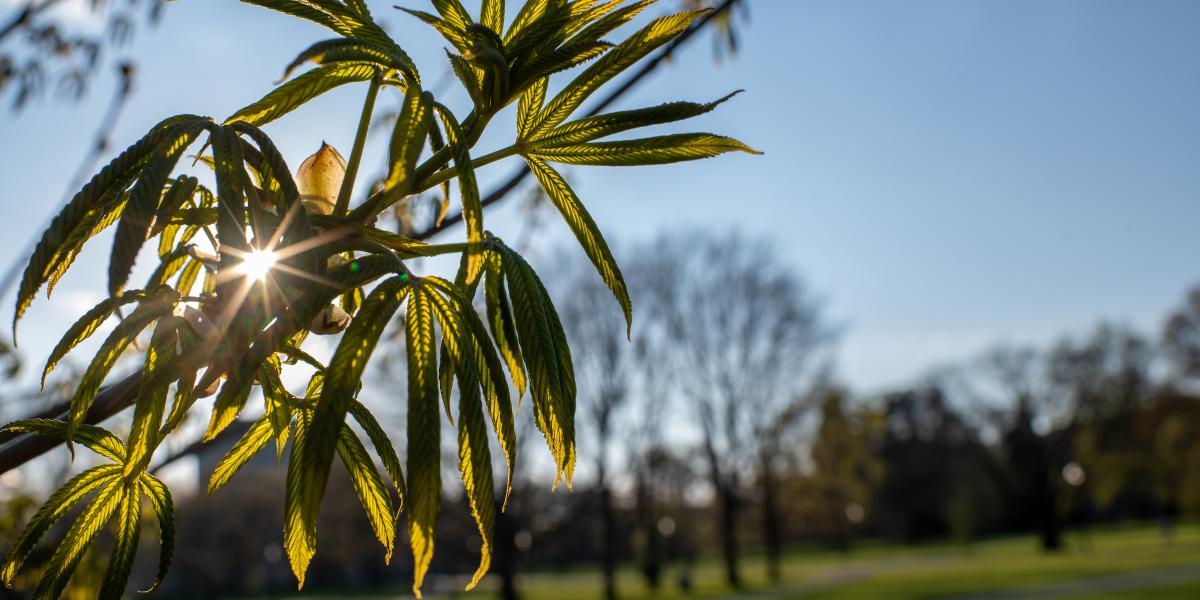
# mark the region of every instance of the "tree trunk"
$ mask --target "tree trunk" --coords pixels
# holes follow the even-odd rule
[[[604,472],[602,468],[599,475],[599,490],[602,549],[601,553],[604,599],[609,600],[615,600],[616,596],[615,567],[615,555],[616,531],[615,516],[612,506],[611,495],[607,486]]]
[[[1040,528],[1040,539],[1043,550],[1053,552],[1061,549],[1060,525],[1058,515],[1056,487],[1053,481],[1047,481],[1042,492]]]
[[[516,560],[519,551],[516,545],[515,538],[519,527],[511,514],[502,510],[498,502],[497,507],[494,537],[496,549],[494,553],[493,568],[501,580],[499,595],[502,600],[519,600],[515,582]]]
[[[771,474],[764,465],[760,483],[762,490],[762,523],[766,554],[767,569],[769,581],[773,583],[779,583],[781,579],[781,565],[782,541],[780,529],[781,525],[775,495],[775,483]]]
[[[737,589],[741,587],[741,582],[738,565],[739,557],[739,548],[737,536],[737,518],[740,507],[734,485],[717,483],[718,488],[720,515],[720,527],[722,547],[727,582],[729,586]]]
[[[645,474],[639,470],[636,481],[636,496],[638,507],[639,522],[645,536],[645,542],[642,559],[642,574],[648,588],[654,591],[658,591],[661,581],[661,564],[659,543],[660,539],[655,516],[656,512],[654,507],[649,483]]]

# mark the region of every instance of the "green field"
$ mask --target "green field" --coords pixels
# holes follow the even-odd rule
[[[864,544],[848,555],[819,551],[793,552],[786,557],[783,584],[771,587],[765,580],[762,558],[751,556],[742,563],[747,586],[738,594],[723,586],[720,568],[715,560],[702,561],[694,570],[692,594],[682,594],[677,585],[678,571],[669,571],[659,592],[653,595],[630,566],[619,573],[619,597],[630,600],[700,598],[771,599],[812,598],[1169,598],[1200,598],[1200,526],[1180,525],[1171,538],[1164,538],[1156,528],[1142,525],[1100,529],[1088,534],[1077,532],[1067,535],[1063,552],[1048,555],[1037,550],[1034,538],[1025,536],[994,539],[965,546],[939,544],[911,547]],[[589,569],[562,573],[533,573],[520,578],[521,596],[527,600],[587,600],[600,597],[598,573]],[[425,597],[474,599],[492,597],[496,580],[489,578],[473,593],[449,592],[450,581],[431,581]],[[355,598],[403,598],[400,592],[356,594]]]

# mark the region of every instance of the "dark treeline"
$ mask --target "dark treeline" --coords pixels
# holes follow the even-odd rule
[[[589,567],[606,574],[596,596],[621,597],[613,572],[620,565],[634,566],[648,588],[690,588],[692,569],[699,558],[719,560],[729,587],[744,585],[746,554],[763,554],[769,580],[783,576],[780,556],[790,548],[820,546],[848,552],[864,537],[904,543],[946,539],[966,544],[982,536],[1033,531],[1045,551],[1067,550],[1066,529],[1119,520],[1158,519],[1166,536],[1174,520],[1200,512],[1200,291],[1191,292],[1153,333],[1106,322],[1041,348],[1000,344],[976,356],[969,355],[904,389],[865,395],[838,381],[830,364],[840,329],[826,317],[821,298],[765,244],[739,236],[690,231],[626,248],[622,263],[637,312],[628,340],[617,305],[591,270],[565,257],[546,280],[571,338],[578,390],[577,422],[580,470],[571,492],[551,489],[527,406],[521,411],[518,471],[505,512],[498,515],[491,583],[503,598],[520,598],[519,572]],[[282,472],[275,468],[275,452],[265,452],[253,465],[259,474],[236,480],[211,498],[179,501],[177,556],[165,591],[182,598],[293,589],[278,530],[261,526],[282,519]],[[335,473],[321,517],[319,548],[305,590],[405,587],[411,576],[408,552],[397,552],[385,566],[344,473]],[[476,565],[481,540],[465,506],[448,507],[442,512],[438,555],[427,591],[456,591]],[[202,486],[223,449],[205,449],[200,456]],[[386,372],[380,385],[399,394],[404,373]],[[452,488],[446,502],[463,504]]]

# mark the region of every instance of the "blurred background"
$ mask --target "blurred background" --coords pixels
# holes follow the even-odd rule
[[[429,598],[1200,597],[1200,237],[1200,75],[1200,4],[1193,2],[915,0],[907,1],[661,0],[638,20],[705,5],[717,15],[653,60],[612,99],[615,109],[740,94],[685,128],[732,134],[765,153],[636,170],[570,169],[566,173],[617,253],[634,300],[634,327],[627,341],[620,312],[555,212],[528,182],[509,185],[521,164],[504,160],[480,172],[481,189],[506,193],[489,211],[489,228],[528,255],[545,278],[571,339],[578,381],[579,467],[573,488],[553,490],[549,455],[535,443],[522,444],[510,499],[498,521],[492,574],[471,594],[460,592],[477,562],[480,545],[446,447],[447,490]],[[188,112],[221,118],[268,92],[295,54],[326,35],[319,28],[230,0],[0,0],[0,267],[7,287],[48,220],[84,179],[165,115]],[[208,475],[245,427],[202,447],[188,428],[155,460],[177,497],[178,554],[159,598],[264,598],[296,595],[282,547],[282,473],[269,451],[214,497],[204,495]],[[49,301],[38,300],[24,319],[18,350],[6,330],[0,350],[3,421],[35,413],[74,385],[67,367],[38,394],[39,367],[66,326],[103,297],[104,251],[91,248]],[[326,495],[318,552],[303,597],[405,598],[412,573],[407,551],[386,565],[343,474]],[[266,128],[292,166],[325,143],[348,150],[365,88],[347,85]],[[47,493],[81,467],[63,449],[0,477],[0,547],[7,547]],[[435,32],[382,1],[368,4],[415,60],[435,93],[452,107],[464,105]],[[399,440],[403,429],[405,374],[401,339],[362,394]],[[393,215],[389,228],[418,231],[435,216],[432,195]],[[371,136],[360,192],[385,173],[383,136]],[[133,580],[151,581],[156,532],[148,530]],[[68,594],[91,598],[102,571],[83,571]],[[512,129],[500,125],[479,143],[486,150],[504,144]],[[522,440],[538,436],[526,406],[517,415]],[[395,113],[400,97],[380,97],[380,121]],[[454,266],[426,260],[416,270],[451,273]],[[0,304],[0,323],[11,319],[10,286]]]

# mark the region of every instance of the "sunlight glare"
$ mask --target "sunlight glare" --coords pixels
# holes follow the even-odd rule
[[[243,257],[242,263],[238,266],[238,270],[248,278],[254,281],[259,281],[265,278],[276,262],[277,258],[274,252],[260,249],[254,249]]]

